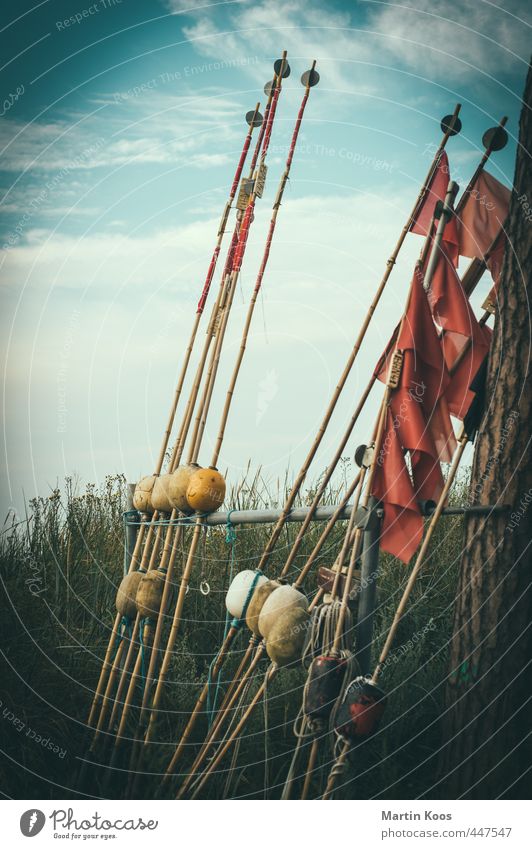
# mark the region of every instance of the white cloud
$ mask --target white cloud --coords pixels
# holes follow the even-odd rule
[[[159,439],[218,226],[218,216],[209,220],[165,229],[148,236],[89,233],[81,239],[45,230],[32,230],[5,257],[3,270],[6,326],[14,321],[11,347],[7,357],[8,378],[6,400],[12,415],[6,445],[17,483],[24,484],[28,493],[45,490],[47,481],[76,469],[87,480],[102,480],[111,470],[124,471],[131,481],[153,466]],[[283,205],[238,384],[219,467],[229,469],[229,483],[238,481],[250,456],[269,479],[299,465],[319,424],[323,410],[341,371],[413,198],[409,192],[391,194],[383,183],[380,195],[348,194],[288,199]],[[413,263],[421,246],[418,237],[408,237],[312,473],[323,469],[335,448],[359,394],[402,309]],[[271,210],[266,201],[257,211],[225,346],[201,459],[208,459],[262,251]],[[66,432],[57,433],[58,373],[66,373]],[[257,402],[263,380],[274,371],[277,385],[263,416],[257,419]],[[370,407],[353,438],[353,446],[367,438],[374,409]],[[65,364],[65,340],[71,336],[68,359]]]
[[[444,0],[435,5],[431,0],[407,0],[399,3],[368,0],[342,9],[313,0],[287,0],[281,4],[273,0],[262,2],[244,2],[219,9],[216,5],[189,15],[196,21],[183,29],[197,51],[211,58],[224,58],[246,54],[254,50],[264,55],[277,56],[283,46],[296,60],[317,58],[330,90],[368,93],[378,90],[378,65],[390,65],[442,82],[461,79],[478,71],[492,76],[507,71],[520,71],[521,62],[528,62],[530,38],[530,16],[524,0],[511,0],[503,8],[482,0],[475,3]],[[251,67],[247,70],[255,80],[259,78],[260,68]]]
[[[210,147],[214,131],[221,144],[241,137],[241,122],[235,120],[235,115],[241,116],[242,107],[237,100],[222,94],[217,90],[208,88],[193,95],[143,92],[137,96],[125,97],[124,91],[108,95],[101,99],[104,105],[84,117],[81,123],[76,114],[61,121],[25,123],[16,120],[0,122],[0,150],[2,154],[2,170],[14,172],[29,171],[85,171],[95,168],[120,166],[129,163],[154,163],[195,164],[189,152],[200,153],[202,147]]]
[[[519,70],[520,60],[527,64],[530,47],[530,25],[507,14],[505,9],[486,2],[466,2],[458,3],[454,0],[441,0],[436,4],[428,0],[404,0],[400,3],[375,3],[376,9],[370,16],[368,28],[377,30],[383,37],[383,48],[391,56],[406,66],[423,74],[453,78],[468,74],[474,69],[494,76],[502,71]],[[507,3],[516,12],[527,15],[527,6],[521,2]]]

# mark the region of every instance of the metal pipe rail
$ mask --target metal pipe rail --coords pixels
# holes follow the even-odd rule
[[[230,524],[234,525],[253,524],[266,524],[276,522],[282,514],[282,508],[277,509],[249,510],[233,510],[226,512],[216,512],[203,517],[202,521],[206,526],[213,527]],[[500,514],[510,509],[509,505],[466,505],[448,507],[443,510],[443,516]],[[327,521],[333,516],[337,509],[337,505],[328,505],[316,508],[313,518],[314,521]],[[310,510],[309,506],[292,509],[287,518],[286,522],[303,522]],[[420,504],[422,515],[429,517],[436,506],[431,502]],[[181,517],[174,523],[184,525],[194,525],[197,520],[197,514],[189,517]],[[351,514],[351,505],[347,504],[339,515],[338,520],[348,520]],[[358,512],[355,522],[361,521],[366,512],[361,508]],[[382,508],[377,508],[377,514],[382,518],[383,513]]]

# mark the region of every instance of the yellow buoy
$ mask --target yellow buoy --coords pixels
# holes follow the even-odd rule
[[[124,576],[118,588],[116,596],[116,608],[118,613],[122,616],[130,618],[135,618],[137,613],[136,600],[136,595],[143,572],[135,571]]]
[[[285,666],[300,660],[310,620],[310,615],[306,608],[295,606],[286,610],[276,619],[271,628],[266,643],[267,652],[270,659],[280,667]]]
[[[223,502],[225,496],[226,486],[224,479],[220,473],[214,468],[211,467],[207,468],[200,468],[191,476],[186,493],[186,499],[191,509],[196,512],[205,513],[210,513],[218,509]]]
[[[306,610],[308,605],[306,597],[296,589],[289,585],[283,585],[277,588],[266,600],[260,612],[258,625],[260,633],[263,637],[267,639],[271,628],[276,620],[286,611],[294,607],[298,607]]]
[[[133,504],[136,509],[143,513],[152,513],[154,510],[151,503],[151,496],[156,480],[156,475],[150,475],[140,479],[136,486],[133,498]]]
[[[195,464],[185,464],[180,466],[169,476],[168,495],[169,500],[172,507],[177,509],[184,514],[190,514],[192,510],[186,498],[187,489],[192,475],[201,468]]]
[[[169,480],[172,476],[168,474],[157,477],[151,495],[151,500],[152,508],[162,513],[171,513],[172,507],[169,498]]]
[[[157,570],[153,570],[142,575],[137,591],[136,598],[136,604],[138,612],[141,618],[149,617],[156,618],[159,612],[164,587],[165,575]]]
[[[277,581],[270,580],[256,588],[250,601],[247,609],[246,618],[246,623],[248,627],[256,636],[260,636],[258,621],[263,606],[269,597],[280,585]]]

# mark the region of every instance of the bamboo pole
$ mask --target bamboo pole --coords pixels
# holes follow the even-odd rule
[[[296,540],[293,548],[287,560],[282,574],[286,574],[294,558],[306,528],[310,522],[313,512],[313,507],[317,506],[319,500],[329,478],[327,478],[325,484],[314,501],[305,520],[304,526],[300,531]],[[361,407],[366,399],[373,384],[374,380],[371,380],[362,400],[354,414],[349,427],[338,451],[333,460],[331,474],[334,469],[335,461],[337,462],[352,430],[360,412]],[[336,642],[337,642],[342,633],[343,621],[345,617],[345,612],[347,608],[347,599],[345,599],[345,592],[348,596],[350,582],[347,578],[344,590],[344,599],[342,605],[342,613],[338,624]],[[488,158],[491,151],[491,144],[485,152],[480,164],[477,168],[467,188],[466,192],[468,193],[483,167]],[[356,559],[355,555],[360,544],[361,536],[361,532],[357,529],[354,536],[353,547],[353,554],[350,565],[351,574],[352,573]],[[442,237],[446,219],[445,215],[442,215],[438,227],[435,242],[439,243]],[[420,262],[420,266],[424,264],[426,255],[430,245],[430,238],[427,238]],[[453,193],[448,195],[444,209],[448,210],[452,203],[454,197],[455,191],[453,186]],[[307,563],[306,568],[299,577],[295,585],[301,582],[308,571],[308,569],[311,564]],[[429,282],[434,269],[427,270],[427,278]],[[349,530],[346,535],[346,539],[350,539]],[[419,206],[418,205],[412,217],[412,221]],[[339,575],[337,575],[335,581],[337,583],[339,579]],[[462,200],[466,197],[466,193],[464,193]],[[171,762],[175,767],[175,760]],[[372,486],[368,486],[368,493],[371,487]],[[429,231],[432,232],[432,226]]]
[[[337,758],[329,775],[325,791],[322,796],[322,800],[329,800],[335,787],[336,781],[339,776],[343,771],[345,767],[345,763],[350,749],[351,748],[349,743],[345,742],[338,758]]]
[[[466,203],[473,187],[478,178],[484,169],[492,153],[500,148],[496,146],[497,131],[503,130],[508,120],[507,116],[503,116],[494,130],[488,144],[485,149],[480,161],[456,205],[455,212],[458,216]]]
[[[338,448],[321,481],[310,508],[308,514],[299,530],[285,564],[283,574],[287,573],[296,556],[315,511],[340,459],[364,405],[376,379],[372,377],[351,419]],[[475,260],[471,264],[472,268],[468,268],[462,281],[467,295],[471,295],[485,270],[487,261],[498,243],[501,233],[496,236],[482,260],[476,262],[482,264],[477,270]],[[478,178],[493,151],[493,143],[496,137],[493,136],[459,201],[454,214],[458,214],[465,204],[474,184]],[[505,115],[500,121],[498,127],[502,129],[508,120]]]
[[[254,292],[249,306],[243,333],[240,354],[234,369],[230,384],[228,398],[232,395],[238,375],[256,299],[266,265],[275,222],[268,235],[264,256]],[[233,271],[232,290],[231,298],[233,297],[240,271],[243,252],[246,246],[249,229],[256,201],[260,169],[254,176],[254,182],[243,222],[243,245],[239,249],[239,256]],[[191,454],[192,462],[197,459],[206,424],[206,419],[212,397],[214,379],[206,386],[204,402],[198,413],[192,443]],[[282,69],[279,74],[273,93],[271,106],[265,131],[263,147],[261,153],[261,167],[264,165],[269,146],[272,128],[282,84],[282,74],[286,60],[286,51],[284,51],[281,61]],[[228,413],[224,407],[216,445],[211,462],[212,467],[216,467],[224,433],[224,428]],[[302,116],[301,112],[294,134],[297,138]],[[219,353],[215,362],[217,370],[219,359]],[[287,164],[288,171],[291,165]]]
[[[315,65],[315,60],[308,74],[304,97],[299,111],[294,130],[284,173],[281,179],[273,208],[273,212],[263,257],[246,320],[240,348],[228,391],[213,456],[213,466],[217,462],[226,426],[236,382],[246,346],[251,320],[267,263],[278,214],[286,184],[288,180],[298,134],[311,87]],[[193,713],[192,720],[184,731],[186,741],[194,723],[194,718],[201,708],[206,697],[206,689],[204,686]],[[184,747],[180,743],[171,762],[172,765]],[[186,742],[182,739],[181,743]]]
[[[460,110],[460,105],[457,105],[448,128],[436,153],[431,167],[407,224],[403,229],[395,250],[388,261],[384,277],[385,283],[395,262],[403,241],[409,231],[422,204],[433,176],[439,163],[442,152]],[[481,159],[459,201],[455,210],[455,214],[459,214],[466,202],[476,181],[483,170],[492,153],[495,149],[496,134],[494,133],[485,149]],[[284,525],[287,516],[281,516],[264,553],[258,568],[263,569],[266,561],[269,557]],[[287,515],[303,482],[311,462],[315,454],[312,450],[309,455],[310,460],[303,475],[301,471],[291,491],[290,502],[286,511]],[[496,129],[503,129],[508,119],[504,115]],[[294,544],[296,546],[293,557],[298,550],[302,537],[298,536]],[[378,289],[376,298],[377,304],[381,294]],[[496,239],[490,250],[495,247]],[[471,294],[471,288],[467,294]]]
[[[217,238],[199,302],[197,308],[188,344],[185,352],[183,364],[174,395],[155,468],[154,475],[160,475],[178,404],[182,391],[199,324],[206,304],[223,239],[229,214],[247,155],[251,140],[252,134],[258,114],[259,104],[257,104],[251,120],[229,194],[228,200],[224,208],[218,230]],[[108,669],[108,664],[104,661],[100,677],[88,720],[88,725],[92,725],[97,707],[97,702],[102,693],[103,682]],[[109,645],[110,650],[106,656],[108,662],[114,641],[112,636]],[[117,616],[113,630],[115,633],[121,619]],[[130,572],[135,565],[135,557],[131,557]]]
[[[327,486],[343,454],[345,448],[352,434],[353,430],[364,407],[375,382],[375,378],[373,376],[368,383],[351,418],[342,438],[333,458],[329,464],[322,479],[311,504],[307,515],[301,525],[282,570],[281,576],[283,577],[288,574],[302,543],[307,530],[314,518],[316,510],[320,503]]]
[[[198,714],[202,712],[209,693],[209,683],[203,687],[195,706],[196,713],[191,713],[188,722],[177,747],[161,781],[160,792],[162,793],[173,776],[176,765],[184,750]],[[212,676],[215,680],[221,670],[222,664],[239,629],[232,627],[228,632],[213,665]],[[252,637],[231,683],[238,681],[257,644],[256,639]],[[220,706],[220,710],[224,710],[231,697],[231,693],[228,689]],[[216,727],[218,719],[218,714],[215,720],[206,740]]]
[[[237,737],[242,725],[242,719],[236,729],[226,737],[210,764],[204,771],[191,798],[196,798],[197,793],[204,784],[212,771],[213,765],[219,763]],[[379,412],[378,423],[375,436],[375,452],[372,465],[374,469],[384,428],[389,397],[389,390],[387,389]],[[190,785],[192,777],[205,758],[211,745],[215,742],[214,735],[211,735],[208,746],[203,749],[201,758],[197,758],[195,763],[180,791],[177,798],[182,798],[187,789]],[[355,564],[356,556],[352,554],[344,589],[344,596],[342,602],[342,610],[347,608],[347,601]],[[358,497],[353,506],[345,540],[349,541],[358,504]],[[258,692],[245,713],[243,719],[250,716],[254,707],[262,697],[263,691],[259,688]],[[236,689],[233,700],[228,706],[219,720],[218,729],[227,716],[241,688]],[[253,661],[254,666],[265,650],[264,640],[258,648]],[[344,557],[347,549],[346,541],[339,556],[339,573],[341,572],[342,554]],[[363,475],[358,475],[358,491],[360,495],[363,482]],[[339,632],[337,628],[332,654],[337,653],[337,636]],[[358,528],[354,536],[353,552],[355,552],[358,538]],[[250,674],[250,667],[241,680],[241,686],[246,681]],[[272,677],[276,674],[277,668],[274,663],[271,670]]]
[[[424,200],[448,139],[452,134],[461,106],[457,104],[434,157],[411,212],[392,253],[387,262],[385,271],[349,358],[339,381],[312,447],[299,473],[290,495],[273,530],[257,568],[262,570],[271,554],[288,516],[297,494],[306,476],[307,472],[320,444],[341,392],[353,365],[370,321],[382,294],[403,243]],[[206,687],[201,692],[183,736],[171,761],[174,766],[184,747],[206,698]],[[324,542],[332,529],[334,522],[330,521],[324,533]],[[363,404],[370,392],[373,382],[371,381],[361,402]],[[355,410],[352,423],[353,428],[360,412]],[[345,437],[346,443],[351,432],[348,428]],[[298,547],[302,538],[302,534],[298,539]],[[292,561],[290,561],[286,569],[287,572]]]
[[[344,584],[340,611],[337,622],[332,649],[328,652],[335,657],[340,655],[340,647],[356,561],[359,555],[363,531],[359,528],[353,529],[354,518],[358,505],[358,496],[354,503],[341,551],[337,559],[338,569],[331,595],[336,596],[343,564],[349,544],[351,548],[350,562]],[[388,384],[381,404],[376,431],[373,436],[374,450],[363,506],[367,507],[370,497],[379,454],[385,429],[387,413],[392,390]],[[192,767],[176,798],[183,798],[191,783],[193,776],[204,761],[210,748],[216,740],[216,734],[211,734]],[[317,754],[318,744],[317,738],[312,745],[306,772],[302,798],[306,798]],[[236,738],[236,731],[225,740],[214,760],[219,762],[230,745]],[[196,798],[197,793],[204,784],[211,771],[210,767],[205,770],[192,798]],[[236,693],[235,698],[218,720],[217,729],[220,728],[232,705],[239,691]],[[438,240],[434,239],[432,251],[438,251],[443,233],[443,227],[438,236]],[[360,495],[364,480],[362,473],[359,477],[358,495]],[[335,775],[339,771],[338,762],[332,770]],[[249,678],[250,669],[243,677],[243,683]],[[408,307],[407,303],[401,324],[405,318]],[[419,260],[418,269],[422,268],[423,260]],[[264,642],[259,648],[264,653]],[[440,507],[443,511],[445,497]],[[447,491],[451,484],[452,480],[448,484]]]
[[[220,732],[225,721],[230,715],[258,665],[265,652],[265,647],[262,641],[257,647],[252,659],[247,668],[240,677],[235,675],[233,681],[237,683],[225,705],[224,709],[219,712],[214,723],[200,749],[176,797],[178,799],[182,799],[190,786],[194,777],[206,759],[212,746],[219,740]]]
[[[257,568],[263,570],[271,555],[285,523],[286,518],[306,477],[310,466],[317,452],[344,386],[350,373],[361,346],[374,313],[377,307],[401,248],[408,233],[422,204],[432,179],[436,171],[443,151],[454,126],[460,110],[460,104],[456,105],[451,121],[444,134],[411,212],[392,253],[386,264],[386,269],[367,312],[361,328],[338,383],[334,391],[315,439],[292,487],[289,495],[285,503],[283,513],[274,528],[263,552]]]
[[[315,737],[312,742],[307,768],[303,789],[301,795],[301,800],[306,800],[310,789],[310,785],[314,769],[319,747],[319,741],[318,737]]]
[[[250,303],[248,309],[240,346],[227,394],[212,459],[212,465],[216,466],[219,456],[225,432],[236,383],[245,351],[251,323],[258,295],[260,290],[267,265],[278,216],[286,185],[288,181],[298,136],[304,113],[310,92],[312,75],[317,61],[313,60],[311,69],[293,132],[285,169],[280,181],[275,200],[264,252]]]
[[[377,665],[372,677],[372,683],[376,684],[379,675],[394,639],[399,622],[402,617],[411,592],[423,563],[438,520],[444,508],[445,503],[467,443],[467,435],[463,432],[458,444],[448,476],[441,493],[435,510],[432,516],[406,587],[395,614]],[[446,222],[452,209],[452,205],[458,186],[450,180],[439,224],[433,241],[424,281],[424,288],[426,292],[430,286],[437,262]],[[349,742],[345,742],[343,747],[330,772],[324,794],[322,799],[330,799],[336,783],[337,779],[343,770],[347,756],[351,747]],[[337,626],[332,654],[338,654],[338,635],[340,631],[340,615]],[[368,489],[371,494],[371,483]],[[344,606],[343,601],[341,615]]]
[[[199,407],[191,443],[190,461],[195,461],[198,455],[220,357],[221,349],[233,296],[237,283],[247,242],[247,238],[257,194],[260,169],[253,175],[254,181],[241,228],[239,243],[236,250],[228,287],[227,302],[220,325],[217,330],[217,339],[205,385],[203,397]],[[168,641],[163,657],[145,736],[144,747],[150,742],[158,706],[181,620],[182,611],[190,577],[193,567],[201,529],[201,519],[198,519],[195,525],[187,558],[181,580],[179,592]],[[272,128],[282,84],[282,76],[286,61],[286,50],[282,56],[280,70],[274,81],[265,129],[260,157],[263,166],[268,150]]]
[[[425,536],[401,599],[397,608],[384,645],[380,654],[378,663],[372,676],[372,682],[376,683],[381,672],[396,634],[399,623],[405,611],[409,598],[418,576],[423,566],[430,542],[445,505],[451,487],[454,480],[468,440],[467,434],[463,432],[460,438],[447,479],[429,523]]]
[[[199,792],[207,781],[209,777],[219,764],[248,721],[254,709],[262,697],[267,685],[275,678],[279,668],[273,663],[267,671],[265,679],[258,689],[234,730],[223,744],[204,772],[190,799],[196,799]]]
[[[434,238],[431,237],[434,224],[434,215],[428,231],[420,257],[416,265],[415,277],[421,273],[426,264],[424,279],[425,292],[429,288],[433,277],[442,239],[446,224],[453,212],[452,204],[458,188],[456,183],[450,181]],[[339,657],[344,628],[355,565],[361,549],[363,534],[362,528],[357,527],[352,537],[350,562],[344,584],[339,615],[337,620],[333,644],[329,652],[330,656]],[[377,430],[374,440],[373,454],[363,506],[367,508],[371,497],[377,462],[385,430],[387,413],[393,390],[389,376],[378,418]],[[351,523],[347,528],[339,559],[339,566],[332,589],[332,596],[335,597],[340,579],[347,543],[351,536],[352,528]],[[395,338],[399,339],[407,313],[412,293],[411,286],[403,315]],[[311,768],[309,763],[306,770],[305,787],[309,785]],[[390,368],[393,368],[393,355]],[[396,343],[394,354],[398,351]],[[337,761],[336,772],[339,769]]]
[[[336,593],[348,544],[352,546],[348,573],[346,577],[339,615],[332,649],[330,653],[335,656],[339,656],[339,648],[342,637],[350,590],[355,566],[362,540],[362,531],[358,527],[352,535],[352,526],[358,501],[354,505],[342,548],[338,560],[339,566],[332,591],[334,597]],[[439,250],[445,226],[449,216],[452,212],[452,203],[457,191],[457,185],[451,182],[449,186],[441,217],[433,240],[431,240],[432,226],[427,237],[417,266],[418,272],[423,268],[431,246],[430,257],[425,277],[429,286],[435,267],[435,263],[431,262]],[[376,459],[380,450],[380,446],[385,428],[387,411],[391,393],[389,385],[383,399],[378,420],[377,432],[374,439],[375,445],[374,454],[364,503],[366,507],[370,497],[373,480],[376,469]],[[308,766],[304,786],[308,789],[310,778]],[[314,747],[312,747],[310,757],[315,757]],[[404,320],[408,307],[407,302],[402,321]]]
[[[435,529],[442,512],[451,487],[454,480],[468,440],[466,434],[462,432],[448,476],[434,512],[431,519],[420,550],[395,614],[377,664],[373,673],[371,681],[376,684],[394,640],[400,620],[404,614],[409,598],[418,576],[424,564],[425,558]],[[346,759],[351,748],[350,742],[346,741],[337,760],[332,767],[322,799],[329,800],[334,791],[337,780],[343,770]]]
[[[160,610],[157,619],[156,636],[150,658],[150,664],[144,690],[142,711],[146,710],[154,679],[154,665],[157,659],[165,616],[166,603],[171,586],[171,580],[177,552],[177,546],[180,540],[180,525],[175,533],[171,523],[177,519],[178,513],[174,508],[170,517],[171,521],[167,528],[162,560],[158,568],[162,569],[168,564]],[[198,366],[196,377],[179,437],[177,441],[175,454],[171,467],[172,472],[176,468],[181,458],[201,382],[202,375],[213,336],[217,317],[219,310],[227,306],[227,276],[220,290],[220,303],[217,314],[213,314],[211,325],[206,340],[202,357]],[[114,750],[110,766],[112,768],[116,760],[118,748],[121,744],[125,729],[126,720],[133,701],[135,688],[139,675],[141,658],[139,651],[124,702],[119,728],[114,741]],[[122,693],[126,683],[126,678],[133,655],[129,653],[122,671],[121,679],[115,701],[115,707],[119,706]],[[198,538],[201,531],[201,519],[197,519]]]
[[[226,204],[223,211],[218,230],[216,243],[198,304],[192,329],[167,422],[154,474],[159,476],[164,460],[174,419],[188,369],[200,321],[204,311],[225,232],[229,214],[236,192],[258,116],[259,103],[257,104],[252,116]],[[112,667],[110,661],[115,640],[111,637],[92,706],[88,724],[93,725],[99,700],[102,696],[106,678]],[[129,571],[133,571],[141,548],[145,525],[142,524]],[[159,517],[156,510],[149,526],[144,548],[146,559],[153,536],[153,524]],[[122,640],[115,658],[115,669],[120,664],[124,643]],[[211,327],[216,317],[217,309],[222,290],[213,308],[209,325]],[[120,622],[120,616],[116,616],[113,632],[116,632]],[[100,722],[99,732],[104,723]]]

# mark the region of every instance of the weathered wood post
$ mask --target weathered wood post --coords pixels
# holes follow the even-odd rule
[[[381,519],[378,509],[378,500],[372,496],[368,505],[369,514],[366,521],[363,539],[363,548],[361,558],[361,577],[356,630],[356,656],[362,674],[369,674],[371,671],[373,631],[379,564],[379,546]]]
[[[124,518],[125,530],[125,537],[124,544],[125,548],[124,571],[124,575],[127,574],[133,555],[137,538],[138,528],[138,523],[140,520],[140,514],[134,509],[133,500],[136,483],[127,483],[127,512]]]

